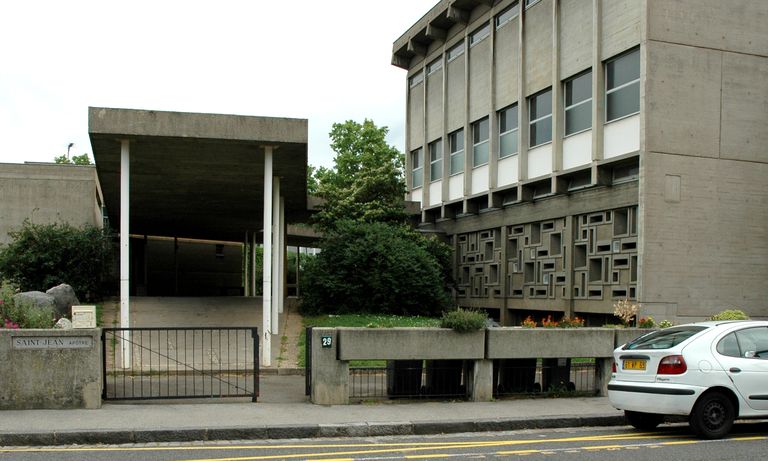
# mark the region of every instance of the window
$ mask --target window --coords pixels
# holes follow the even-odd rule
[[[423,151],[421,147],[411,152],[412,175],[411,178],[412,179],[411,184],[412,188],[417,188],[423,186]]]
[[[473,148],[473,166],[480,166],[488,163],[489,157],[489,118],[486,117],[472,124]]]
[[[464,168],[464,136],[463,129],[458,130],[449,134],[450,164],[450,173],[451,175],[463,172]]]
[[[606,62],[606,123],[638,112],[639,112],[639,95],[640,57],[639,48]]]
[[[768,359],[768,328],[762,327],[756,328],[748,328],[737,331],[726,336],[717,344],[717,351],[721,354],[726,356],[756,359]]]
[[[515,2],[505,9],[495,17],[495,23],[497,29],[501,27],[510,21],[514,18],[518,16],[519,12],[519,2]]]
[[[525,7],[526,9],[538,3],[541,0],[525,0]]]
[[[529,124],[530,130],[529,134],[530,140],[529,147],[533,147],[550,142],[552,138],[552,106],[551,89],[549,89],[529,97]]]
[[[427,65],[427,75],[430,75],[436,72],[442,68],[442,57],[440,57]]]
[[[442,141],[443,140],[439,139],[429,144],[430,166],[430,180],[434,181],[438,180],[442,178],[442,162],[443,156]]]
[[[410,77],[409,81],[410,85],[410,88],[412,88],[419,84],[423,81],[424,76],[422,71],[419,71],[419,72]]]
[[[591,128],[592,108],[592,75],[591,70],[565,81],[565,136],[583,131]]]
[[[491,24],[487,23],[470,34],[469,39],[470,46],[472,46],[488,36],[489,36],[490,32],[490,25]]]
[[[622,350],[663,349],[668,349],[676,346],[691,337],[702,331],[707,329],[707,327],[690,325],[689,326],[673,327],[653,332],[636,339],[625,345]]]
[[[499,159],[518,153],[518,108],[516,104],[502,110],[498,112],[499,121]]]
[[[463,54],[464,50],[464,43],[465,42],[461,41],[446,52],[446,57],[449,62],[453,60],[462,54]]]

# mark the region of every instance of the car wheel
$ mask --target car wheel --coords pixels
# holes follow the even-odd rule
[[[664,416],[660,414],[646,413],[631,411],[625,411],[625,417],[630,424],[637,429],[644,430],[650,430],[654,429],[663,422]]]
[[[720,392],[711,392],[701,397],[694,407],[689,419],[689,423],[694,432],[699,436],[706,439],[718,439],[723,437],[731,430],[735,417],[735,412],[734,405],[728,397]]]

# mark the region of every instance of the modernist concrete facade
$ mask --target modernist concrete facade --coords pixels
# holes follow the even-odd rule
[[[504,324],[517,324],[527,315],[580,315],[596,323],[611,317],[615,300],[628,298],[641,303],[641,314],[674,321],[701,319],[727,307],[737,307],[756,317],[768,317],[768,82],[768,3],[757,0],[725,2],[713,0],[442,0],[393,44],[393,64],[407,70],[406,135],[408,198],[421,203],[421,229],[445,235],[456,250],[457,303],[496,311]]]
[[[10,243],[9,232],[19,229],[26,218],[35,224],[68,223],[74,226],[91,225],[101,227],[103,223],[102,214],[102,198],[95,167],[63,164],[33,163],[23,164],[0,164],[0,245]]]

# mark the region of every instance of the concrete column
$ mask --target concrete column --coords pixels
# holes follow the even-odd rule
[[[243,285],[244,291],[243,293],[245,297],[249,297],[249,280],[250,278],[248,256],[249,254],[249,240],[248,231],[246,231],[243,243],[243,249],[242,254],[243,262],[242,266],[243,270]]]
[[[491,401],[493,397],[493,360],[474,360],[470,384],[468,391],[470,400],[475,402],[486,401]]]
[[[518,184],[527,179],[529,138],[528,102],[526,98],[526,91],[525,68],[526,60],[524,43],[525,37],[525,9],[521,3],[518,18],[519,31],[518,42],[518,83],[519,81],[518,93]],[[518,200],[522,195],[521,187],[518,194]]]
[[[278,233],[280,237],[279,255],[278,259],[280,269],[278,273],[280,275],[279,284],[278,313],[281,314],[284,312],[284,304],[286,295],[287,279],[286,241],[285,204],[285,198],[280,195],[279,204],[279,229]]]
[[[264,176],[263,223],[263,260],[262,265],[263,273],[262,334],[262,345],[261,349],[262,361],[262,366],[271,366],[272,308],[272,242],[273,210],[273,146],[264,146]]]
[[[311,380],[312,384],[311,397],[312,403],[326,405],[340,405],[349,403],[349,369],[348,362],[337,360],[338,337],[336,328],[312,328],[312,345],[311,352]],[[322,337],[329,337],[331,342],[330,347],[322,347]]]
[[[551,191],[555,191],[555,174],[562,170],[562,156],[564,127],[565,123],[564,116],[563,93],[563,88],[560,77],[560,15],[559,0],[554,0],[552,4],[553,8],[552,24],[553,36],[552,71],[552,176],[553,182]]]
[[[599,395],[604,397],[608,395],[607,390],[608,383],[611,379],[613,362],[613,358],[595,358],[595,388],[599,390]]]
[[[121,143],[120,191],[120,324],[121,328],[130,328],[130,305],[129,301],[130,291],[130,249],[129,245],[130,219],[130,152],[129,141],[124,139]],[[123,332],[121,341],[122,363],[123,368],[130,368],[131,361],[130,332]]]
[[[257,246],[256,241],[257,241],[256,232],[252,230],[251,235],[251,244],[250,248],[251,260],[251,267],[250,274],[251,272],[250,288],[250,292],[252,297],[256,297],[256,250]]]
[[[604,67],[602,63],[602,25],[601,0],[593,0],[592,13],[593,34],[592,61],[592,103],[593,107],[592,116],[592,146],[593,174],[592,180],[593,184],[597,184],[597,169],[595,163],[603,158],[604,108]]]
[[[280,178],[275,176],[272,182],[273,187],[272,194],[272,222],[270,227],[272,232],[272,244],[270,256],[270,261],[272,268],[271,299],[271,332],[276,336],[279,332],[279,323],[278,319],[279,311],[279,304],[281,280],[281,273],[280,248],[283,242],[279,231],[280,225]],[[266,264],[266,247],[265,249],[265,266]],[[265,224],[265,235],[267,231],[267,227]]]

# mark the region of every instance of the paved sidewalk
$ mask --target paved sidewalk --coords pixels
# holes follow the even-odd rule
[[[261,397],[258,403],[240,399],[227,399],[190,402],[106,403],[98,410],[33,410],[0,412],[0,446],[23,445],[108,444],[184,441],[302,438],[319,437],[426,434],[565,427],[624,425],[622,413],[612,408],[606,398],[535,398],[476,403],[472,402],[419,402],[385,401],[369,404],[324,406],[311,404],[303,396],[304,376],[265,375],[260,378]]]

